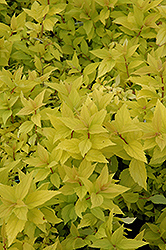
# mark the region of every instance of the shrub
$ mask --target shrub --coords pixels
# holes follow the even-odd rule
[[[166,71],[165,57],[166,53],[166,0],[160,0],[124,0],[44,0],[10,1],[0,0],[0,117],[0,155],[1,159],[0,174],[0,217],[1,237],[0,249],[20,250],[49,249],[67,250],[76,249],[102,249],[133,250],[149,244],[152,249],[166,249],[166,172],[165,168],[166,152],[166,97],[165,93]],[[128,236],[128,225],[134,223],[135,218],[143,222],[140,231],[133,239]]]

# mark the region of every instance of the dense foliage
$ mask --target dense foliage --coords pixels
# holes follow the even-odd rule
[[[166,154],[166,33],[166,0],[54,0],[15,0],[0,0],[0,178],[0,249],[19,250],[70,250],[74,249],[131,250],[149,246],[153,249],[166,250],[166,170],[165,166]],[[143,222],[138,235],[133,240],[128,236],[129,226],[135,219]]]

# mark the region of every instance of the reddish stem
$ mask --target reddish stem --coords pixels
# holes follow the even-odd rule
[[[127,144],[129,143],[124,139],[126,138],[123,138],[121,134],[118,132],[117,131],[117,135]]]

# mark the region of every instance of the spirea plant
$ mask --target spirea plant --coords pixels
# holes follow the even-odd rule
[[[70,250],[75,249],[128,250],[143,249],[166,250],[166,129],[166,0],[36,0],[20,1],[0,0],[0,165],[0,250]],[[138,218],[143,223],[135,237],[129,237],[130,227]]]

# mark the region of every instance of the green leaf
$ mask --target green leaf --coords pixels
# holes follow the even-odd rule
[[[108,239],[99,239],[95,240],[95,241],[91,246],[91,247],[96,248],[104,249],[113,250],[113,247],[111,243]]]
[[[97,207],[93,207],[95,208],[91,208],[91,210],[90,210],[93,215],[99,219],[103,221],[105,221],[105,217],[104,213],[101,208]]]
[[[112,235],[111,238],[111,243],[115,246],[117,246],[119,243],[119,241],[120,243],[123,238],[123,233],[124,229],[122,225],[121,227],[120,227],[117,229],[116,230]]]
[[[55,211],[52,209],[48,207],[44,207],[40,209],[43,214],[44,214],[44,218],[49,222],[55,225],[56,224],[58,224],[63,221],[55,215]]]
[[[136,203],[137,202],[139,198],[139,194],[137,193],[128,192],[123,194],[122,195],[122,196],[126,202],[131,203]]]
[[[74,241],[73,248],[76,249],[81,248],[87,245],[86,241],[85,241],[81,238],[76,238]]]
[[[97,222],[97,221],[96,217],[92,214],[90,213],[86,213],[81,220],[80,224],[78,225],[78,229],[85,227],[92,226]]]
[[[166,204],[166,197],[163,196],[165,195],[155,195],[151,197],[150,196],[150,200],[155,204]]]
[[[75,221],[77,218],[77,213],[76,215],[74,204],[69,204],[67,205],[63,208],[61,213],[62,215],[62,219],[64,220],[64,224],[65,224],[69,221],[72,220],[70,221]]]
[[[117,247],[121,249],[127,250],[131,249],[133,249],[131,250],[136,249],[143,246],[149,244],[147,243],[139,240],[131,239],[122,239],[118,244],[117,242]]]

